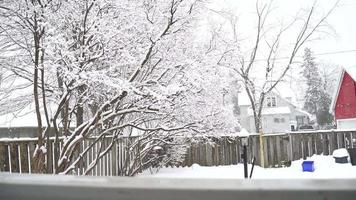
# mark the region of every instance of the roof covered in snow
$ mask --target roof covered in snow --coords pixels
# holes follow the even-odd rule
[[[356,64],[355,66],[343,67],[346,72],[351,76],[354,81],[356,81]]]
[[[37,121],[37,117],[34,105],[30,104],[21,110],[2,115],[0,115],[0,127],[8,127],[6,128],[13,127],[37,127],[38,125]],[[41,117],[43,122],[45,122],[45,116],[42,114]],[[49,110],[49,114],[52,114],[50,105],[48,108]],[[41,107],[41,114],[42,112],[43,114],[43,109]]]
[[[274,89],[273,88],[272,93],[273,93],[284,99],[284,100],[297,107],[296,96],[296,95],[290,87],[281,85]],[[251,105],[250,100],[247,93],[245,89],[243,89],[243,91],[239,93],[238,94],[238,105],[241,106],[247,106]]]
[[[290,108],[287,106],[283,107],[267,107],[262,109],[262,115],[266,115],[283,114],[290,114],[291,112]],[[248,115],[252,116],[253,114],[252,110],[250,107],[248,110]]]

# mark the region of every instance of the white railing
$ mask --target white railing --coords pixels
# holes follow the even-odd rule
[[[293,200],[354,200],[356,196],[356,179],[338,180],[305,180],[301,179],[295,180],[264,180],[200,179],[169,179],[147,178],[117,177],[60,176],[58,175],[27,175],[5,174],[0,174],[0,199],[35,200],[47,199],[56,200],[70,200],[74,199],[97,200],[124,200],[128,199],[135,200],[184,200],[188,199],[197,200],[278,200],[284,199]]]

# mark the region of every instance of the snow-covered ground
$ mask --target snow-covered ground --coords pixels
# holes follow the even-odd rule
[[[307,159],[308,160],[314,161],[315,171],[313,172],[302,172],[302,160],[293,161],[291,167],[279,168],[274,168],[264,169],[258,166],[255,166],[252,178],[257,179],[298,179],[303,178],[310,179],[314,178],[318,179],[351,178],[356,178],[356,166],[352,166],[350,163],[342,164],[335,163],[333,156],[325,156],[315,155]],[[191,167],[179,168],[164,168],[155,174],[151,174],[148,170],[137,176],[142,177],[155,177],[160,178],[164,177],[171,178],[212,178],[235,179],[241,179],[244,177],[243,164],[225,166],[205,167],[195,164]],[[249,165],[249,172],[252,166]]]

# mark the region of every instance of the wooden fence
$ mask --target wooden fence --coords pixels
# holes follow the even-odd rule
[[[330,155],[335,149],[342,148],[356,148],[356,131],[338,131],[303,132],[297,132],[285,134],[272,134],[263,136],[264,146],[265,167],[279,167],[287,165],[292,161],[296,160],[317,154]],[[234,136],[223,136],[219,137],[195,137],[189,142],[185,158],[183,162],[178,166],[190,166],[194,163],[204,166],[231,165],[241,162],[242,147],[241,138]],[[10,139],[0,139],[0,171],[23,173],[31,173],[33,152],[35,148],[36,138],[12,138]],[[99,176],[119,176],[126,175],[127,159],[134,159],[139,151],[138,148],[129,151],[128,145],[138,139],[134,137],[130,138],[124,137],[118,139],[111,151],[102,158],[90,173],[90,175]],[[111,138],[106,138],[105,140],[96,144],[90,151],[82,163],[81,163],[74,173],[79,175],[84,173],[84,170],[96,157],[101,144],[103,149],[109,145]],[[249,137],[248,154],[248,161],[251,162],[252,158],[256,156],[256,164],[260,166],[259,135],[252,135]],[[53,152],[47,161],[49,168],[48,173],[53,173]],[[84,140],[81,146],[82,149],[87,147],[93,143],[94,139]],[[54,143],[52,138],[49,149],[53,151]]]
[[[331,155],[334,150],[340,148],[356,148],[356,131],[348,131],[330,130],[328,131],[320,131],[298,132],[279,134],[269,134],[263,135],[264,149],[265,167],[277,167],[288,166],[290,162],[299,159],[309,157],[315,154],[320,155]],[[241,157],[242,151],[241,137],[225,136],[223,137],[215,138],[196,138],[194,142],[192,142],[185,159],[181,166],[190,166],[194,163],[204,166],[211,166],[236,164],[242,161]],[[250,164],[254,156],[256,159],[256,164],[260,165],[261,161],[260,154],[260,144],[259,135],[250,135],[248,141],[249,141],[248,150],[248,161]]]
[[[36,138],[12,138],[10,139],[0,139],[0,171],[19,173],[32,173],[33,165],[33,154],[36,147]],[[138,137],[123,137],[115,142],[113,148],[103,158],[99,160],[97,165],[91,171],[89,175],[100,176],[122,176],[127,170],[127,159],[134,159],[136,154],[138,153],[138,149],[128,150],[129,143],[134,142]],[[85,156],[83,160],[75,170],[74,174],[81,175],[93,160],[95,160],[98,155],[99,149],[104,149],[109,146],[112,138],[105,138],[104,140],[96,143]],[[54,169],[54,138],[51,138],[49,159],[46,157],[45,161],[48,165],[47,173],[53,173]],[[90,138],[83,141],[78,153],[93,143],[96,138]],[[63,142],[60,139],[59,148],[61,150]]]

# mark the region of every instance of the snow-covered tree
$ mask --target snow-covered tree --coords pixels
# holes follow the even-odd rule
[[[284,80],[287,73],[295,61],[296,57],[305,43],[311,40],[314,35],[324,27],[327,18],[335,8],[338,3],[336,0],[333,7],[327,11],[324,15],[318,16],[316,2],[309,8],[304,8],[294,18],[282,18],[272,13],[276,10],[272,0],[267,3],[263,1],[256,1],[255,5],[254,20],[255,27],[253,29],[255,33],[244,38],[240,38],[239,34],[243,32],[238,25],[238,18],[234,13],[227,11],[216,11],[219,15],[226,19],[228,25],[231,27],[229,33],[223,39],[224,43],[228,44],[223,54],[220,64],[230,68],[238,74],[242,82],[250,101],[254,119],[255,131],[260,134],[260,142],[261,164],[264,165],[263,157],[262,122],[262,112],[267,95],[273,91],[279,83]],[[226,38],[231,35],[230,39]]]
[[[330,106],[331,102],[331,98],[327,91],[326,85],[319,73],[319,67],[318,67],[312,52],[309,48],[305,48],[304,53],[303,59],[303,63],[301,66],[302,70],[302,74],[305,80],[305,83],[307,87],[304,98],[304,109],[310,113],[316,116],[317,122],[320,125],[324,125],[332,123],[333,118],[329,111]]]
[[[203,9],[202,2],[198,0],[168,0],[122,1],[108,0],[74,1],[33,1],[29,10],[24,2],[16,2],[16,4],[5,4],[1,7],[2,11],[22,16],[40,16],[40,29],[26,30],[26,24],[33,20],[25,21],[25,30],[16,29],[4,36],[9,39],[18,35],[25,35],[25,38],[14,39],[12,44],[16,46],[20,44],[16,41],[32,41],[33,32],[41,31],[38,48],[31,46],[24,47],[24,58],[28,61],[23,68],[27,69],[32,60],[33,52],[39,51],[39,65],[33,64],[35,70],[39,70],[41,77],[35,74],[39,72],[29,72],[29,77],[36,76],[38,81],[31,81],[32,86],[38,90],[37,99],[41,99],[39,113],[45,116],[46,124],[39,125],[39,137],[42,141],[35,152],[42,152],[41,156],[47,152],[43,140],[46,135],[42,127],[53,127],[55,131],[54,160],[55,173],[69,173],[78,167],[93,146],[108,137],[113,138],[107,148],[99,149],[98,156],[87,167],[84,173],[88,174],[102,157],[106,155],[120,137],[136,135],[140,136],[137,141],[128,144],[127,149],[140,149],[139,156],[127,161],[125,175],[133,175],[142,167],[146,167],[157,161],[148,156],[154,147],[165,145],[168,152],[160,162],[164,163],[177,161],[185,154],[183,144],[186,135],[199,134],[212,134],[233,132],[238,125],[230,109],[223,105],[226,88],[225,75],[215,64],[217,57],[205,53],[207,50],[204,42],[195,42],[197,36],[195,28]],[[94,143],[81,151],[80,145],[90,137],[95,137]],[[8,18],[9,25],[16,24],[18,18]],[[60,137],[64,137],[62,148],[59,148]],[[21,61],[14,56],[15,61]]]

